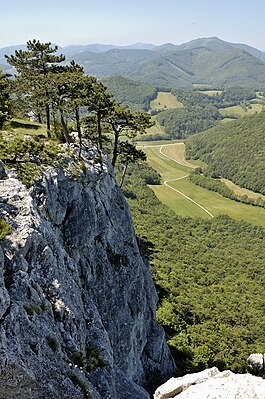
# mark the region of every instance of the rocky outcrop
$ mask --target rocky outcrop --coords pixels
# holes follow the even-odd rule
[[[256,376],[260,376],[264,378],[265,376],[265,355],[263,354],[252,354],[248,357],[247,362],[247,371],[252,374]]]
[[[60,169],[47,168],[41,180],[29,191],[14,175],[0,181],[0,214],[12,227],[12,232],[0,244],[0,399],[78,399],[82,398],[103,399],[149,399],[149,392],[167,378],[175,367],[164,338],[163,330],[155,322],[156,295],[148,263],[140,254],[130,217],[128,206],[116,184],[111,167],[106,159],[100,163],[96,163],[97,154],[91,150],[83,154],[83,161],[80,169],[72,165],[70,174]]]
[[[185,375],[184,377],[172,378],[156,390],[154,397],[154,399],[265,399],[265,382],[262,378],[253,376],[249,374],[235,374],[228,370],[221,372],[215,367],[198,373]]]

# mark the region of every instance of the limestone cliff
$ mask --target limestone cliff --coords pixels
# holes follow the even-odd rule
[[[13,174],[0,180],[0,214],[12,227],[11,233],[1,242],[0,253],[0,399],[78,399],[82,398],[103,399],[147,399],[150,391],[169,376],[174,366],[162,330],[155,321],[156,295],[148,263],[140,254],[130,217],[128,206],[116,183],[111,166],[105,158],[102,163],[96,163],[96,152],[91,149],[83,153],[83,163],[77,173],[70,175],[61,169],[46,168],[42,178],[29,191]]]

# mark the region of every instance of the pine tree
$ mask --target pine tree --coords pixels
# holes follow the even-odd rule
[[[48,137],[50,137],[51,126],[50,115],[50,74],[54,70],[55,66],[64,61],[65,57],[62,55],[55,55],[54,53],[58,50],[58,46],[52,47],[50,42],[46,43],[42,43],[38,40],[31,41],[27,41],[27,50],[16,50],[15,55],[7,56],[6,57],[9,64],[16,68],[18,75],[16,80],[17,84],[16,88],[18,92],[23,93],[28,102],[28,104],[38,115],[43,108],[45,109],[47,132]]]
[[[11,111],[10,107],[9,92],[10,82],[8,79],[9,75],[8,75],[4,73],[0,70],[0,129],[4,128],[3,127],[4,122],[7,120],[10,115]]]
[[[118,153],[120,157],[120,162],[123,166],[122,174],[120,182],[120,187],[122,187],[127,170],[129,164],[132,163],[137,163],[141,161],[146,161],[147,157],[144,151],[140,150],[138,150],[134,144],[128,142],[128,141],[124,141],[119,143]]]
[[[151,119],[150,114],[141,112],[136,112],[132,113],[127,106],[122,106],[117,102],[112,112],[109,116],[109,122],[111,126],[112,130],[112,134],[114,134],[114,138],[112,158],[112,165],[115,166],[117,160],[118,154],[118,148],[120,136],[124,135],[129,138],[133,138],[137,136],[137,134],[141,134],[145,133],[146,129],[154,125],[154,123]]]

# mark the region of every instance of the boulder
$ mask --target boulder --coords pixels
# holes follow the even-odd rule
[[[173,377],[170,379],[156,390],[154,395],[154,399],[164,399],[171,398],[187,389],[189,386],[200,383],[204,381],[208,380],[214,376],[219,373],[219,370],[215,367],[202,371],[198,373],[188,374],[182,377],[176,378]]]
[[[247,362],[247,371],[252,374],[256,376],[264,376],[265,372],[264,367],[264,354],[252,354],[248,357]]]
[[[157,389],[154,395],[154,399],[265,399],[265,381],[261,377],[257,377],[249,374],[235,374],[228,370],[221,372],[215,367],[199,373],[185,375],[184,377],[176,378],[172,378],[167,382]]]

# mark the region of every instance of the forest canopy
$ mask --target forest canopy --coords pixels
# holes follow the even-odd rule
[[[186,144],[186,158],[199,159],[207,163],[211,169],[211,173],[215,176],[219,176],[224,177],[243,187],[265,194],[265,119],[265,112],[252,116],[246,117],[228,124],[219,125],[207,131],[187,139]]]
[[[185,218],[178,216],[158,201],[153,192],[146,184],[149,172],[153,177],[154,171],[142,165],[141,168],[131,167],[124,184],[124,192],[130,205],[134,224],[143,256],[150,255],[152,272],[159,296],[158,320],[165,330],[167,339],[175,358],[179,374],[198,371],[213,366],[238,372],[244,371],[245,361],[250,353],[263,353],[265,348],[264,333],[265,324],[263,292],[265,277],[264,259],[265,255],[265,229],[240,221],[236,221],[224,215],[208,220]]]

